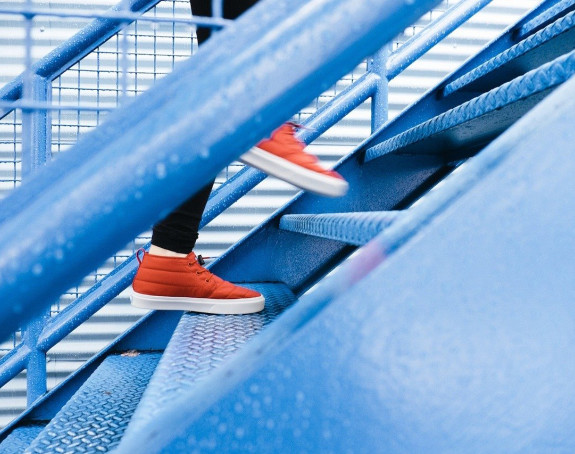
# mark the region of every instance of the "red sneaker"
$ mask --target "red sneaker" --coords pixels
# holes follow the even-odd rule
[[[335,171],[324,169],[319,163],[316,157],[304,151],[305,145],[295,137],[294,132],[295,125],[291,123],[286,123],[272,133],[271,138],[263,141],[240,157],[240,161],[301,188],[318,194],[333,197],[344,196],[348,189],[348,183]]]
[[[200,265],[193,251],[185,258],[151,255],[145,252],[142,261],[138,255],[140,266],[132,284],[133,290],[130,303],[137,308],[164,310],[178,310],[216,314],[245,314],[258,312],[264,309],[265,300],[263,296],[257,292],[249,289],[237,286],[216,276]]]

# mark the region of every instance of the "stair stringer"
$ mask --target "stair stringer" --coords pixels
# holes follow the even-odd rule
[[[500,137],[393,227],[368,244],[356,257],[316,289],[319,299],[380,253],[389,256],[366,277],[312,314],[306,311],[315,294],[307,296],[238,357],[164,413],[142,434],[138,444],[120,445],[119,452],[136,452],[145,445],[147,452],[273,452],[371,452],[404,453],[462,452],[470,453],[571,452],[575,449],[575,365],[570,358],[575,339],[575,274],[573,220],[575,205],[575,159],[570,154],[575,138],[575,79],[571,79]]]

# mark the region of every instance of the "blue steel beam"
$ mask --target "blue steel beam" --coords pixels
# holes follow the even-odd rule
[[[382,3],[374,0],[359,3],[348,0],[324,0],[306,1],[266,0],[255,7],[205,45],[192,60],[185,62],[146,94],[109,116],[105,128],[110,132],[103,142],[100,134],[88,134],[50,167],[65,175],[53,183],[50,170],[38,172],[34,179],[46,188],[32,203],[0,226],[0,300],[4,306],[0,316],[0,338],[7,335],[23,321],[37,314],[94,267],[153,222],[161,218],[214,177],[219,171],[350,70],[365,57],[373,53],[402,29],[436,4],[438,0],[422,0],[412,4],[397,0]],[[3,207],[15,212],[11,195],[3,201]],[[13,193],[28,194],[28,186],[24,184]],[[213,65],[214,61],[228,61],[227,65]]]

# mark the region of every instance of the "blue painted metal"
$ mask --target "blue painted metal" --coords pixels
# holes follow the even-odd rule
[[[23,335],[23,344],[27,346],[29,350],[28,359],[26,364],[27,374],[26,376],[27,382],[26,390],[27,394],[27,403],[29,407],[33,403],[40,397],[46,393],[47,387],[46,352],[37,348],[37,340],[42,330],[44,324],[49,318],[49,313],[31,321],[26,326]]]
[[[444,97],[462,88],[473,91],[481,91],[493,88],[545,63],[575,48],[575,11],[563,17],[493,58],[445,86],[443,93]],[[489,80],[480,80],[489,74]]]
[[[52,166],[66,175],[55,182],[49,181],[49,172],[39,172],[35,179],[46,184],[47,189],[30,205],[0,227],[0,245],[4,251],[0,264],[0,300],[9,304],[0,315],[0,335],[6,336],[22,321],[36,314],[73,283],[154,221],[160,218],[213,177],[216,173],[308,101],[352,68],[362,57],[373,52],[405,25],[436,4],[435,0],[422,1],[410,6],[399,0],[382,3],[374,1],[352,6],[345,0],[317,1],[304,8],[299,4],[275,0],[256,6],[199,51],[192,64],[184,63],[146,94],[108,117],[106,130],[111,132],[103,148],[96,134],[89,134]],[[217,67],[211,63],[235,54],[233,64]],[[134,127],[117,129],[120,123],[128,117]],[[6,208],[13,211],[14,197],[2,200]],[[13,192],[29,194],[29,185],[24,185]],[[177,112],[181,115],[175,123],[167,112]],[[189,153],[189,143],[198,144],[196,153]],[[353,26],[340,26],[345,16]],[[236,103],[250,108],[231,109]]]
[[[111,300],[117,296],[130,285],[137,270],[137,262],[134,254],[102,279],[87,292],[47,322],[39,337],[37,346],[38,350],[46,352],[53,347],[73,330],[79,326]],[[378,80],[376,74],[370,73],[363,76],[323,106],[304,122],[305,127],[297,132],[300,139],[308,144],[320,135],[373,94]],[[205,226],[264,179],[267,175],[255,169],[246,167],[213,191],[203,215],[200,227]],[[7,355],[0,360],[0,388],[25,368],[25,361],[29,356],[30,350],[20,345],[18,349],[17,362],[14,362],[13,354]],[[0,223],[15,214],[5,211],[0,214]],[[33,195],[19,201],[20,208],[33,200]],[[58,172],[51,175],[55,179],[62,175]]]
[[[358,246],[364,245],[386,228],[402,213],[398,211],[388,211],[386,212],[371,212],[339,213],[299,215],[295,214],[282,216],[280,222],[279,227],[285,230],[340,241]]]
[[[382,210],[389,210],[404,202],[405,198],[419,186],[433,181],[437,172],[443,173],[441,164],[447,158],[453,159],[460,156],[449,156],[438,152],[438,160],[419,160],[405,154],[405,159],[389,157],[376,167],[358,166],[353,157],[343,162],[337,169],[350,180],[352,191],[345,198],[335,201],[321,201],[308,195],[303,196],[257,229],[213,265],[212,270],[217,274],[238,282],[263,281],[268,280],[285,282],[297,295],[313,284],[319,273],[332,268],[341,258],[350,253],[339,243],[318,243],[310,239],[289,237],[277,231],[280,214]],[[511,83],[450,112],[400,137],[408,143],[420,137],[415,134],[421,132],[421,137],[441,132],[443,127],[456,125],[472,118],[478,118],[471,135],[466,128],[462,128],[468,139],[472,140],[473,147],[460,151],[469,156],[477,152],[483,140],[491,139],[522,114],[543,97],[548,89],[566,80],[573,69],[571,56],[565,56],[518,81]],[[391,133],[395,125],[398,129],[402,126],[392,123],[373,138],[367,141],[357,150],[358,155]],[[448,146],[452,148],[459,142],[453,138],[440,144],[441,153]],[[307,261],[298,260],[298,255],[301,250],[313,251]],[[274,249],[273,259],[265,252],[258,252],[258,248],[264,248],[268,245]],[[411,116],[410,121],[415,121],[421,113],[422,105],[417,103],[412,109],[419,110],[418,114]],[[519,102],[515,105],[509,103],[513,100],[526,99],[532,95],[528,102]],[[424,107],[435,98],[432,91],[425,101]],[[488,122],[478,117],[493,112]],[[290,264],[283,267],[274,267],[273,263],[278,262]],[[367,158],[374,158],[378,150],[372,150],[373,156],[368,154]],[[500,112],[496,110],[507,105],[509,109]],[[390,142],[381,146],[394,145]],[[436,100],[440,107],[442,101]],[[383,150],[389,153],[391,148]]]
[[[21,343],[13,348],[10,352],[5,355],[0,362],[0,388],[11,380],[23,370],[26,368],[30,354],[30,349],[28,346]]]
[[[137,436],[139,429],[152,421],[162,410],[180,399],[181,394],[193,389],[197,382],[222,365],[241,349],[248,340],[256,336],[290,306],[295,302],[295,297],[287,287],[281,284],[251,284],[250,287],[262,293],[266,299],[266,306],[263,312],[245,316],[216,316],[188,313],[184,314],[169,343],[156,370],[132,418],[123,439],[129,441],[133,435]]]
[[[380,83],[380,76],[372,72],[367,72],[356,81],[319,109],[304,122],[305,128],[298,131],[298,138],[307,144],[309,144],[336,123],[374,94]]]
[[[374,80],[376,79],[371,79]]]
[[[103,362],[59,413],[34,440],[30,445],[27,452],[36,454],[61,452],[74,453],[101,453],[113,450],[119,442],[136,407],[161,357],[160,353],[127,352],[122,355],[112,355]]]
[[[51,158],[51,125],[50,116],[47,111],[26,111],[22,112],[22,176],[24,180],[48,162]],[[49,311],[31,322],[24,329],[22,343],[28,347],[29,351],[26,367],[27,371],[26,377],[27,381],[27,402],[29,406],[47,391],[46,352],[36,348],[37,340],[46,322],[49,318]],[[26,73],[24,80],[23,94],[24,99],[36,102],[47,103],[51,98],[51,84],[49,80],[31,73]],[[26,41],[30,40],[30,30],[28,30]]]
[[[76,327],[85,320],[104,304],[106,300],[116,296],[122,288],[128,285],[135,271],[134,260],[128,262],[127,270],[121,269],[120,278],[122,283],[118,285],[116,275],[110,277],[114,279],[109,288],[104,284],[104,292],[99,285],[96,292],[91,292],[85,297],[79,299],[78,303],[82,304],[86,300],[86,309],[74,305],[75,309],[70,308],[63,316],[56,319],[44,331],[42,340],[39,349],[45,351],[53,346],[56,340],[62,339],[68,332]],[[310,141],[342,117],[353,108],[360,104],[369,96],[374,94],[378,83],[381,84],[381,80],[371,73],[363,77],[355,84],[344,92],[329,105],[325,106],[310,118],[309,124],[312,129],[303,129],[301,135],[303,140]],[[232,196],[233,201],[264,178],[263,174],[253,170],[249,173],[256,176],[248,178],[249,184],[241,185],[242,191]],[[220,210],[216,209],[215,213],[209,206],[205,218],[210,218],[210,214],[214,215],[222,210],[220,205]],[[51,333],[50,329],[57,326],[56,330]],[[229,202],[232,203],[230,197],[226,196]]]
[[[0,454],[16,454],[23,453],[30,444],[43,429],[44,425],[35,424],[35,425],[24,426],[17,429],[10,434],[0,445]]]
[[[22,116],[22,177],[25,178],[29,176],[31,172],[47,163],[51,157],[51,126],[50,115],[47,111],[41,110],[32,111],[24,110]],[[48,103],[51,99],[51,82],[47,79],[30,73],[28,83],[30,86],[25,98],[33,102]]]
[[[368,59],[367,66],[368,72],[378,75],[377,83],[371,101],[371,131],[373,132],[387,122],[388,118],[388,111],[389,83],[387,73],[387,61],[390,49],[389,45],[382,48],[374,55]]]
[[[174,330],[181,317],[181,313],[173,311],[157,311],[149,314],[141,319],[125,333],[90,359],[48,393],[39,399],[17,418],[0,431],[0,442],[17,428],[25,425],[53,419],[56,415],[107,357],[114,354],[122,354],[128,351],[163,351],[167,345]]]
[[[231,20],[213,17],[195,16],[189,19],[175,18],[150,17],[142,16],[141,13],[130,13],[130,6],[124,2],[117,5],[118,9],[112,8],[104,13],[100,13],[93,11],[85,12],[66,9],[49,8],[51,9],[29,7],[27,6],[20,8],[4,8],[0,7],[0,15],[5,14],[13,15],[18,14],[27,17],[34,17],[41,16],[63,18],[69,19],[74,18],[93,19],[91,18],[106,19],[110,19],[116,22],[130,23],[137,20],[144,22],[178,24],[187,24],[220,29],[232,23]],[[146,12],[143,8],[141,11]]]
[[[391,53],[387,62],[387,77],[391,80],[399,74],[412,63],[424,54],[436,44],[490,3],[493,0],[464,0],[457,3],[427,26],[426,28],[411,38],[395,51]]]
[[[132,443],[121,444],[117,453],[146,452],[283,452],[288,445],[291,452],[350,452],[429,453],[452,452],[543,453],[572,452],[575,447],[573,430],[575,366],[569,359],[570,347],[575,342],[573,301],[575,297],[572,223],[575,197],[575,160],[566,158],[575,140],[575,79],[569,81],[403,217],[375,239],[228,363],[161,414]],[[557,139],[550,150],[548,135]]]
[[[366,162],[394,152],[411,153],[439,153],[447,157],[458,157],[469,155],[469,151],[474,152],[472,146],[484,143],[500,133],[548,94],[549,90],[564,82],[575,73],[575,50],[478,97],[398,135],[369,148],[366,152]],[[460,150],[463,145],[468,147],[461,154]],[[459,151],[454,156],[453,151]]]
[[[555,2],[546,2],[549,6],[539,14],[524,23],[518,28],[517,35],[518,39],[523,39],[529,34],[535,31],[540,27],[544,26],[549,22],[556,20],[557,17],[571,11],[575,6],[575,0],[562,0]]]

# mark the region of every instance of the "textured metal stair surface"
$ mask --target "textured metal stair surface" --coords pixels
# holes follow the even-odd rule
[[[573,9],[575,6],[575,0],[562,0],[552,7],[548,9],[522,26],[520,31],[520,35],[524,36],[530,33],[547,22],[553,20],[558,16]]]
[[[481,65],[447,85],[442,93],[446,96],[463,88],[470,91],[485,91],[537,67],[575,48],[575,11],[563,17]],[[485,75],[489,75],[489,79],[485,80]]]
[[[283,215],[280,221],[280,228],[288,231],[321,237],[334,240],[338,240],[346,243],[360,246],[365,244],[387,227],[396,219],[401,212],[399,211],[384,211],[382,212],[365,212],[343,213],[315,214],[303,214]]]
[[[168,405],[179,398],[180,393],[192,388],[199,379],[207,375],[278,316],[295,301],[295,297],[286,285],[277,283],[267,284],[241,284],[264,294],[266,301],[265,310],[259,313],[246,315],[216,315],[185,313],[174,333],[134,415],[126,433],[126,437],[149,422]]]
[[[161,357],[161,353],[145,353],[130,352],[120,355],[113,355],[107,358],[46,427],[25,452],[37,454],[46,453],[102,453],[113,449],[119,442],[138,402]]]
[[[436,117],[382,142],[369,149],[366,154],[366,161],[372,160],[388,153],[421,154],[444,154],[446,158],[458,159],[469,156],[470,146],[484,144],[495,137],[523,115],[548,94],[550,90],[557,87],[575,73],[575,51],[573,51],[503,85],[473,99]],[[455,150],[459,150],[457,155],[449,154]],[[462,150],[465,145],[468,149]]]
[[[18,454],[23,453],[26,449],[41,432],[44,429],[45,425],[36,424],[36,425],[23,426],[16,429],[0,444],[0,454]]]

